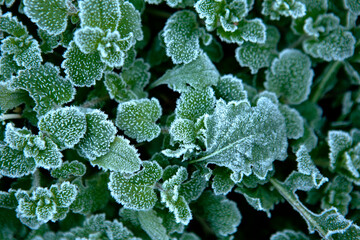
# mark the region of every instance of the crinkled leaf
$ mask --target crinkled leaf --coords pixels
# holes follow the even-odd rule
[[[119,102],[123,102],[128,101],[134,99],[138,99],[138,96],[132,91],[124,80],[122,76],[117,74],[113,72],[109,72],[105,74],[105,81],[104,83],[111,98],[114,99]]]
[[[285,49],[280,53],[279,58],[276,58],[272,63],[270,68],[266,71],[266,81],[264,84],[267,90],[274,92],[279,96],[285,97],[290,103],[297,104],[305,101],[308,97],[314,74],[313,70],[311,68],[311,62],[309,58],[304,54],[297,50],[289,49]]]
[[[99,28],[105,31],[108,29],[112,31],[116,30],[118,23],[119,19],[121,16],[120,9],[119,5],[120,5],[118,0],[86,0],[79,2],[79,8],[80,12],[79,16],[81,21],[81,26],[84,27],[86,26],[94,28]]]
[[[198,207],[199,215],[203,217],[210,227],[215,233],[219,237],[224,237],[236,232],[237,228],[241,221],[241,215],[239,210],[234,202],[221,195],[217,196],[209,191],[203,193],[198,202]]]
[[[26,15],[30,18],[32,22],[36,23],[41,29],[46,30],[50,34],[57,35],[65,31],[67,24],[67,16],[69,11],[68,6],[67,0],[24,0],[23,3],[25,7],[24,10]]]
[[[124,80],[131,88],[134,92],[138,92],[140,88],[141,90],[148,84],[151,75],[149,71],[150,67],[150,65],[140,58],[141,59],[137,59],[129,66],[124,67],[121,73],[121,75]]]
[[[140,170],[141,162],[137,150],[134,146],[130,145],[130,141],[120,136],[117,136],[110,146],[110,149],[108,153],[91,161],[91,165],[96,165],[105,170],[109,170],[117,172],[130,173]]]
[[[9,82],[0,82],[0,108],[1,110],[6,111],[10,109],[12,109],[20,105],[20,104],[28,102],[30,99],[27,92],[23,90],[11,88],[11,83]]]
[[[205,176],[199,171],[201,170],[196,170],[196,171],[192,173],[191,178],[181,184],[180,192],[178,193],[183,196],[186,201],[187,202],[191,202],[197,200],[200,196],[207,186],[207,181]]]
[[[304,233],[300,232],[294,232],[296,231],[286,229],[286,230],[281,231],[271,235],[270,240],[309,240],[309,239]]]
[[[231,191],[235,184],[233,180],[230,177],[232,172],[230,169],[223,167],[218,167],[213,170],[213,175],[214,175],[211,187],[213,188],[215,196],[216,195],[225,195]]]
[[[69,207],[71,204],[75,199],[77,194],[77,190],[75,185],[68,182],[63,182],[60,186],[58,185],[52,185],[50,189],[50,190],[53,195],[54,201],[58,207]]]
[[[345,30],[341,28],[338,28],[330,33],[330,34],[323,37],[316,38],[312,38],[308,39],[303,42],[303,48],[305,52],[315,58],[319,58],[329,62],[334,60],[341,61],[352,56],[354,54],[355,44],[355,39],[351,32]]]
[[[60,35],[54,35],[50,34],[46,31],[41,29],[38,29],[38,34],[42,41],[40,47],[41,51],[44,53],[52,53],[54,49],[60,45]]]
[[[140,14],[130,2],[126,1],[120,1],[120,9],[121,15],[117,29],[118,32],[120,33],[121,37],[128,37],[132,35],[133,36],[133,40],[132,44],[135,44],[135,40],[139,41],[143,39],[142,25],[141,20],[141,16]]]
[[[71,148],[80,141],[80,139],[84,137],[86,129],[86,121],[85,114],[79,109],[75,107],[64,107],[66,108],[61,108],[47,112],[40,120],[38,124],[39,129],[44,132],[48,134],[53,141],[62,149],[66,149]]]
[[[0,173],[1,175],[13,178],[18,178],[33,173],[36,169],[36,163],[34,159],[32,158],[26,158],[23,153],[22,151],[16,150],[11,148],[7,146],[3,146],[5,147],[0,147]]]
[[[152,240],[168,240],[169,238],[166,231],[165,227],[162,225],[163,219],[158,216],[154,210],[149,210],[147,211],[139,211],[138,214],[138,218],[142,229],[149,235]]]
[[[284,160],[286,156],[287,143],[285,122],[277,106],[267,98],[263,97],[258,100],[256,107],[251,107],[247,101],[231,102],[227,104],[222,100],[218,100],[214,113],[205,117],[205,142],[206,150],[201,158],[193,161],[203,161],[221,166],[225,166],[233,171],[231,177],[233,181],[237,182],[241,181],[243,175],[249,176],[253,172],[259,179],[264,179],[269,171],[273,168],[272,163],[276,160]]]
[[[148,99],[133,100],[119,104],[117,111],[116,124],[120,129],[124,131],[127,136],[134,138],[139,142],[150,141],[159,136],[160,132],[160,127],[155,123],[160,117],[162,113],[162,109],[158,100],[154,98]]]
[[[216,95],[221,98],[225,100],[227,102],[231,101],[235,101],[246,100],[247,98],[247,93],[245,89],[244,91],[244,86],[242,80],[230,74],[221,77],[219,81],[215,87],[214,87]]]
[[[174,64],[189,63],[197,58],[200,53],[200,45],[199,40],[200,34],[197,23],[196,19],[196,15],[191,11],[183,10],[185,11],[179,11],[174,14],[167,20],[163,33],[163,35],[166,47],[166,54],[171,57]]]
[[[337,29],[340,25],[340,20],[337,16],[332,13],[328,13],[330,14],[323,14],[318,16],[314,22],[313,18],[308,18],[305,20],[305,24],[303,28],[305,32],[307,35],[317,37],[327,35],[332,31]]]
[[[203,115],[207,113],[209,114],[212,113],[214,108],[216,99],[215,98],[213,89],[209,87],[204,89],[192,89],[181,94],[180,98],[177,101],[177,105],[175,111],[176,117],[189,120],[194,121]]]
[[[1,57],[0,58],[0,81],[6,81],[10,79],[13,75],[17,75],[19,70],[24,69],[24,67],[19,66],[15,60],[14,58],[14,54],[2,53]]]
[[[235,54],[236,59],[242,67],[249,67],[252,74],[256,74],[260,68],[270,67],[272,61],[276,56],[277,53],[276,48],[278,42],[280,38],[280,33],[276,28],[271,26],[267,26],[266,33],[266,41],[262,44],[258,43],[246,42],[242,44],[236,49]]]
[[[161,167],[155,162],[148,162],[146,161],[142,163],[144,169],[134,174],[130,174],[115,172],[110,173],[110,181],[108,185],[112,195],[118,203],[121,203],[125,207],[130,209],[143,210],[151,209],[157,201],[157,197],[154,191],[154,186],[157,181],[161,178],[163,172]]]
[[[36,68],[20,71],[19,76],[13,79],[11,85],[15,88],[26,90],[36,103],[34,110],[40,115],[42,115],[53,108],[57,107],[72,100],[75,94],[75,90],[70,82],[66,80],[59,75],[59,69],[51,64],[47,62],[45,65],[41,65]]]
[[[16,191],[12,189],[10,189],[6,192],[4,191],[0,191],[0,206],[1,208],[14,209],[16,208],[18,204],[15,195]]]
[[[76,160],[69,162],[63,162],[61,166],[51,171],[51,176],[55,178],[67,178],[72,175],[73,176],[83,176],[86,172],[86,166],[82,163]]]
[[[179,142],[185,144],[189,144],[194,142],[196,137],[195,126],[193,121],[187,119],[177,118],[172,123],[169,130],[169,134],[171,135],[173,141]]]
[[[17,17],[13,17],[11,13],[11,11],[0,16],[0,30],[8,33],[16,37],[19,37],[28,35],[28,32],[26,28],[22,23],[18,21]]]
[[[299,113],[299,112],[292,108],[291,108],[287,105],[279,105],[279,109],[285,119],[286,128],[287,132],[287,137],[290,139],[297,139],[301,138],[304,134],[304,120],[300,114]]]
[[[92,53],[98,50],[98,46],[103,42],[101,42],[105,36],[105,32],[99,28],[94,28],[86,26],[85,27],[78,29],[74,34],[74,41],[81,51],[82,52],[86,54]]]
[[[306,6],[301,1],[293,0],[278,0],[274,1],[270,0],[264,0],[262,4],[263,9],[262,10],[262,14],[266,16],[270,16],[271,21],[272,20],[279,20],[280,16],[291,17],[294,19],[304,17],[306,13]]]
[[[334,169],[335,168],[335,164],[337,160],[344,152],[346,150],[350,148],[352,144],[352,140],[351,136],[347,132],[341,131],[329,131],[328,136],[328,144],[330,148],[330,152],[329,156],[330,160],[330,168]]]
[[[101,60],[99,55],[96,51],[95,53],[84,54],[73,41],[72,41],[64,55],[65,60],[63,61],[62,66],[65,70],[66,75],[69,80],[76,86],[82,86],[80,87],[86,86],[88,87],[95,84],[96,80],[100,80],[103,74],[105,68],[105,64]]]
[[[360,5],[359,1],[355,0],[344,0],[345,7],[351,12],[357,15],[360,15]]]
[[[104,155],[108,152],[110,148],[110,144],[114,141],[116,132],[117,132],[116,128],[112,122],[108,120],[106,114],[98,110],[92,110],[88,109],[86,113],[86,132],[84,138],[81,139],[77,146],[81,155],[82,155],[90,160],[94,160],[96,158]]]
[[[188,85],[196,89],[203,89],[209,86],[216,85],[220,77],[217,70],[211,61],[206,54],[201,54],[198,58],[190,63],[181,66],[177,66],[173,69],[169,70],[160,78],[156,81],[151,84],[150,87],[154,87],[158,86],[162,84],[167,84],[172,89],[179,92],[183,92],[189,90],[190,88]]]
[[[2,41],[1,48],[2,52],[9,54],[13,54],[13,58],[19,66],[25,67],[27,69],[39,67],[42,60],[41,51],[39,45],[37,41],[31,37],[24,38],[8,37]]]

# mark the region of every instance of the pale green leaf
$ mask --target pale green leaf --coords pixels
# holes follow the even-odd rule
[[[86,129],[86,121],[85,114],[75,107],[64,107],[66,108],[61,108],[47,112],[40,120],[38,124],[38,128],[45,133],[58,145],[60,149],[64,149],[73,148],[80,140],[80,139],[84,137]]]
[[[286,230],[281,231],[271,235],[270,240],[309,240],[309,239],[306,235],[301,232],[294,232],[296,231],[286,229]]]
[[[191,178],[181,184],[180,193],[188,203],[197,200],[203,192],[207,186],[207,181],[206,177],[200,170],[196,170],[196,171],[192,173]]]
[[[9,82],[0,82],[0,109],[4,111],[15,108],[16,107],[23,103],[29,102],[29,99],[31,102],[31,98],[30,100],[28,94],[25,90],[11,88],[11,83]]]
[[[157,181],[161,178],[163,172],[161,167],[155,162],[148,162],[146,161],[142,163],[144,169],[134,174],[130,174],[115,172],[110,173],[110,181],[108,185],[112,195],[118,203],[121,203],[125,207],[130,209],[143,210],[151,209],[154,206],[158,199],[154,191],[154,186]]]
[[[231,101],[235,101],[246,100],[247,98],[247,92],[244,88],[244,86],[242,80],[230,74],[222,76],[217,84],[214,88],[217,96],[223,99],[228,102]]]
[[[129,173],[133,173],[136,171],[140,170],[141,162],[138,152],[134,146],[130,145],[130,141],[120,136],[117,136],[110,146],[110,149],[108,153],[91,161],[91,165],[96,165],[105,170],[109,170],[117,172]]]
[[[233,180],[230,177],[232,172],[230,169],[223,167],[218,167],[213,170],[213,175],[214,175],[211,187],[214,191],[214,194],[217,195],[225,195],[229,193],[231,191],[235,184]]]
[[[77,194],[77,190],[75,185],[71,184],[68,182],[63,182],[60,186],[58,185],[52,185],[50,188],[50,190],[53,195],[54,201],[58,207],[69,207],[71,204],[75,199]]]
[[[75,176],[83,176],[86,172],[86,166],[82,163],[76,160],[69,162],[67,161],[62,163],[62,165],[57,168],[52,170],[51,172],[51,176],[55,178],[67,178],[72,175]]]
[[[133,100],[119,104],[117,111],[116,124],[120,129],[124,131],[127,136],[134,138],[139,142],[150,141],[159,136],[160,132],[160,127],[155,123],[160,117],[162,113],[162,109],[158,100],[154,98],[148,99]]]
[[[154,210],[150,210],[146,211],[139,211],[138,214],[138,218],[142,229],[149,235],[152,240],[168,240],[169,238],[167,235],[166,229],[165,228],[162,224],[163,220],[158,216]]]
[[[20,71],[19,76],[13,79],[11,85],[15,88],[26,90],[36,103],[34,110],[40,115],[44,114],[48,111],[72,100],[75,94],[75,90],[70,82],[66,80],[59,75],[59,69],[51,64],[47,63],[31,70],[26,70]]]
[[[286,128],[287,132],[287,137],[290,139],[297,139],[301,138],[304,134],[304,120],[300,114],[299,113],[299,112],[292,108],[291,108],[287,105],[279,105],[279,109],[285,119]]]
[[[280,53],[279,58],[276,58],[272,63],[270,68],[266,72],[266,81],[264,84],[267,90],[274,92],[279,96],[284,96],[289,103],[297,104],[305,101],[308,97],[314,74],[313,70],[311,68],[311,62],[309,57],[297,50],[291,49],[285,49]]]
[[[345,7],[351,12],[357,15],[360,15],[360,2],[356,0],[344,0]]]
[[[335,15],[331,13],[327,14],[323,14],[318,16],[315,21],[315,23],[312,17],[305,19],[305,23],[303,28],[305,33],[310,36],[318,37],[321,35],[323,36],[328,34],[332,31],[337,29],[340,25],[340,19]]]
[[[30,18],[32,22],[36,23],[41,29],[46,30],[50,34],[57,35],[65,31],[67,24],[67,16],[69,11],[68,6],[67,0],[24,0],[23,3],[25,7],[24,10],[26,15]]]
[[[98,110],[87,109],[86,114],[86,131],[85,135],[76,146],[79,150],[78,152],[83,156],[90,160],[94,160],[98,157],[105,155],[110,149],[110,144],[114,141],[116,132],[117,132],[116,128],[112,122],[108,120],[106,114]]]
[[[98,50],[98,46],[103,43],[102,42],[105,35],[105,31],[104,31],[99,28],[94,28],[86,26],[85,27],[78,29],[74,34],[74,40],[76,44],[83,53],[87,54],[92,53]]]
[[[171,135],[173,141],[179,142],[183,144],[189,144],[194,142],[196,138],[195,131],[195,126],[193,121],[187,119],[177,118],[172,123],[169,130],[169,134]]]
[[[118,18],[119,23],[118,24],[117,30],[122,38],[127,38],[125,37],[133,36],[133,40],[132,44],[135,44],[135,40],[139,41],[143,39],[142,25],[141,20],[141,16],[140,14],[130,2],[126,1],[120,1],[120,8],[121,16],[119,20]]]
[[[278,0],[274,1],[270,0],[264,0],[262,4],[263,9],[262,10],[262,14],[266,16],[270,16],[271,21],[272,20],[280,20],[280,16],[291,17],[294,19],[304,17],[306,13],[306,6],[301,1],[293,0]]]

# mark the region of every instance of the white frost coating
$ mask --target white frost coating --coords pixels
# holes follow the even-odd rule
[[[67,0],[24,0],[23,2],[25,7],[24,10],[26,15],[35,23],[42,29],[47,31],[50,34],[56,35],[60,34],[66,30],[67,24],[67,19],[69,8],[68,10]]]
[[[295,0],[264,0],[262,4],[263,8],[262,10],[262,14],[269,16],[271,20],[280,20],[280,16],[284,16],[287,17],[291,16],[294,19],[304,17],[306,13],[306,8],[305,4],[301,1]]]
[[[156,98],[150,99],[132,100],[119,104],[117,111],[117,115],[115,124],[122,130],[124,130],[125,134],[130,137],[135,138],[137,142],[150,141],[159,136],[161,129],[155,122],[159,119],[162,114],[162,109],[159,102]]]

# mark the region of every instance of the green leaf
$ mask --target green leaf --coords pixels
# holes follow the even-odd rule
[[[355,43],[356,41],[352,33],[341,28],[338,28],[330,33],[330,34],[322,37],[316,38],[312,38],[308,39],[303,42],[303,48],[305,52],[315,58],[319,58],[326,61],[332,61],[334,60],[341,61],[354,55]]]
[[[305,4],[301,1],[293,0],[279,0],[275,1],[269,0],[264,0],[262,4],[263,9],[261,13],[266,16],[270,16],[271,21],[272,20],[280,20],[280,16],[291,17],[294,19],[304,17],[306,13],[306,8]]]
[[[36,163],[34,159],[32,158],[26,158],[23,153],[24,152],[14,149],[13,149],[7,146],[0,146],[0,173],[1,175],[13,178],[19,178],[23,176],[28,175],[36,171]]]
[[[301,232],[294,232],[296,231],[286,229],[286,230],[281,231],[271,235],[270,240],[305,240],[309,240],[309,238]]]
[[[39,45],[37,41],[31,37],[24,37],[20,38],[12,37],[8,37],[2,41],[1,48],[2,52],[9,54],[13,54],[13,58],[19,66],[25,67],[27,69],[40,67],[39,66],[42,60],[41,51]]]
[[[118,26],[119,18],[121,17],[119,0],[85,0],[80,2],[79,3],[79,8],[80,12],[79,16],[81,21],[81,27],[85,27],[85,26],[93,28],[98,28],[104,31],[108,30],[115,31]]]
[[[213,177],[212,185],[211,186],[214,191],[214,194],[217,195],[225,195],[229,193],[232,189],[235,184],[233,180],[230,178],[232,171],[227,168],[223,167],[218,167],[213,170],[214,179]]]
[[[139,211],[138,214],[138,218],[142,229],[149,235],[152,240],[168,240],[169,238],[166,231],[165,227],[162,224],[163,220],[159,217],[157,215],[155,211],[153,210],[149,210],[147,211]]]
[[[169,70],[160,78],[149,86],[152,88],[158,86],[162,84],[167,84],[172,89],[179,92],[184,92],[190,89],[189,85],[196,89],[203,89],[209,86],[216,85],[220,77],[217,70],[211,61],[206,54],[201,54],[198,58],[190,63],[181,66],[177,66],[173,69]]]
[[[328,14],[323,14],[318,16],[315,21],[315,23],[312,17],[306,19],[305,22],[303,29],[307,35],[316,37],[327,35],[332,31],[337,29],[340,25],[340,20],[338,17],[331,13]]]
[[[53,108],[57,107],[72,100],[75,94],[75,90],[70,82],[66,80],[59,75],[59,68],[56,67],[49,63],[44,64],[46,65],[40,65],[39,67],[31,69],[32,70],[27,69],[19,72],[19,76],[13,79],[11,85],[15,88],[26,90],[36,103],[34,110],[39,114],[37,115],[42,115]]]
[[[290,139],[297,139],[301,138],[304,134],[304,120],[297,110],[291,108],[287,105],[279,105],[279,109],[285,119],[286,128],[287,132],[287,137]]]
[[[110,146],[110,149],[108,153],[91,161],[91,165],[97,165],[101,168],[105,170],[109,170],[117,172],[128,173],[133,173],[136,171],[140,170],[141,162],[138,152],[134,146],[130,145],[130,141],[120,136],[117,136]]]
[[[31,101],[26,91],[18,89],[11,88],[11,83],[9,82],[0,82],[0,109],[4,111],[6,111],[14,108],[24,103]]]
[[[103,44],[102,42],[104,37],[105,37],[105,31],[104,31],[99,28],[93,28],[86,26],[77,30],[74,34],[74,41],[81,51],[82,52],[86,54],[92,53],[98,50],[98,45]]]
[[[269,171],[273,168],[272,164],[274,160],[284,160],[286,156],[287,143],[285,122],[277,106],[267,98],[263,97],[258,100],[256,107],[251,107],[247,101],[231,102],[227,104],[222,100],[218,100],[214,113],[205,117],[205,131],[204,133],[206,150],[201,158],[191,161],[194,162],[206,161],[207,164],[213,164],[226,167],[233,171],[231,177],[234,182],[240,182],[244,174],[248,176],[253,173],[260,179],[264,179]]]
[[[96,109],[95,110],[91,109],[87,109],[86,113],[86,131],[85,135],[76,146],[78,149],[80,154],[90,160],[94,160],[98,157],[105,155],[110,149],[110,144],[114,141],[116,132],[117,132],[116,128],[112,122],[108,120],[106,114]]]
[[[229,200],[224,196],[221,195],[217,196],[209,191],[203,193],[198,202],[198,209],[200,216],[204,217],[206,222],[215,233],[219,237],[224,237],[236,232],[237,228],[241,221],[241,216],[240,212],[237,207],[235,202]]]
[[[183,144],[190,144],[194,142],[195,142],[196,137],[195,126],[193,121],[187,119],[177,118],[172,123],[170,127],[169,132],[173,141],[179,142]]]
[[[16,208],[18,204],[15,195],[16,191],[12,189],[10,189],[6,192],[4,191],[0,191],[0,206],[1,208],[14,209]]]
[[[13,75],[17,75],[19,70],[23,69],[23,67],[19,66],[15,60],[14,58],[14,54],[11,54],[3,53],[0,59],[0,78],[2,81],[6,81],[10,80]]]
[[[212,113],[214,108],[216,99],[215,98],[213,89],[209,87],[204,89],[192,89],[188,91],[182,93],[176,104],[177,104],[175,112],[177,118],[187,119],[193,121],[197,121],[195,120],[207,113],[210,114]]]
[[[144,62],[145,61],[141,58],[137,59],[129,66],[124,67],[121,73],[121,76],[124,80],[131,88],[134,92],[138,93],[140,88],[142,91],[143,89],[148,83],[151,75],[149,71],[150,67],[150,65],[149,64]]]
[[[166,47],[166,52],[167,56],[171,57],[174,64],[189,63],[197,58],[201,51],[199,41],[200,33],[197,22],[195,14],[191,11],[183,10],[185,11],[179,11],[172,15],[167,21],[164,28],[163,34],[164,40]]]
[[[26,15],[30,18],[32,22],[36,23],[41,29],[46,30],[50,34],[57,35],[65,31],[67,24],[67,16],[69,11],[68,4],[67,0],[24,0],[23,3],[25,7],[24,10]]]
[[[17,17],[13,17],[11,12],[7,12],[7,13],[1,15],[0,18],[0,31],[3,31],[16,37],[20,37],[28,35],[28,32],[26,28],[22,23],[18,21]]]
[[[267,26],[266,31],[266,40],[264,44],[258,43],[246,42],[240,45],[235,51],[235,55],[236,59],[242,67],[249,67],[252,74],[256,74],[260,68],[270,67],[272,61],[276,56],[277,53],[276,48],[278,42],[280,38],[280,33],[275,27],[271,26]]]
[[[162,109],[158,100],[154,98],[148,99],[133,100],[119,104],[117,111],[116,122],[115,122],[118,127],[125,132],[126,135],[132,138],[135,138],[137,142],[150,141],[159,136],[160,132],[160,127],[154,123],[160,118],[162,113]]]
[[[103,74],[105,68],[105,64],[101,60],[99,53],[95,52],[94,53],[84,54],[73,41],[72,41],[64,55],[65,60],[63,62],[61,66],[65,69],[66,77],[72,82],[74,86],[78,86],[82,87],[85,86],[89,87],[95,84],[96,80],[100,80]]]
[[[217,96],[223,99],[227,102],[231,101],[235,101],[246,100],[247,98],[247,92],[244,88],[244,86],[242,80],[230,74],[221,77],[218,83],[214,88]]]
[[[86,172],[86,166],[82,163],[76,160],[69,162],[67,161],[62,163],[62,165],[57,168],[52,170],[51,172],[51,176],[54,178],[67,178],[72,175],[75,176],[83,176]]]
[[[44,53],[52,53],[53,51],[53,49],[57,48],[60,44],[60,35],[55,35],[55,36],[50,34],[46,31],[41,29],[38,29],[38,34],[42,41],[40,47],[41,51]]]
[[[360,3],[358,1],[354,0],[344,0],[345,7],[352,13],[358,15],[360,15]]]
[[[201,195],[207,186],[207,181],[206,177],[200,170],[196,170],[196,171],[192,173],[191,178],[181,184],[181,188],[180,189],[179,194],[183,196],[185,200],[189,203],[189,202],[196,201]]]
[[[104,83],[109,94],[111,99],[114,99],[119,102],[124,102],[129,101],[133,99],[138,99],[138,96],[131,89],[130,90],[128,85],[124,80],[121,74],[120,75],[113,72],[109,72],[105,73],[105,81]]]
[[[75,185],[68,182],[63,182],[60,186],[58,185],[53,185],[50,187],[50,191],[53,195],[54,201],[58,208],[59,207],[69,207],[76,198],[77,194],[77,190]]]
[[[298,104],[306,100],[308,97],[314,74],[313,70],[311,68],[311,62],[309,58],[304,54],[297,50],[289,49],[285,49],[280,53],[279,58],[274,59],[270,67],[266,72],[266,81],[264,84],[267,90],[274,92],[279,96],[283,96],[290,103],[294,104]]]
[[[126,1],[120,1],[120,7],[121,17],[120,17],[118,25],[117,30],[120,34],[121,37],[127,37],[132,36],[133,40],[132,44],[135,44],[135,40],[139,41],[144,39],[143,38],[142,25],[141,20],[141,16],[140,14],[130,2]]]
[[[161,167],[155,162],[148,162],[146,161],[142,163],[144,169],[134,174],[130,175],[125,173],[113,172],[110,175],[110,181],[108,185],[111,194],[115,199],[118,203],[122,204],[126,208],[140,210],[145,210],[150,209],[154,206],[157,201],[157,197],[154,191],[154,187],[156,182],[161,178],[163,172]]]
[[[38,124],[39,129],[49,135],[52,140],[58,145],[60,149],[67,149],[72,148],[84,137],[86,129],[86,121],[85,114],[75,107],[64,107],[66,108],[61,108],[47,112],[40,120]]]

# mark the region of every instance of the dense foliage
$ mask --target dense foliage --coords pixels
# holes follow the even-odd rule
[[[360,2],[355,0],[81,0],[0,0],[0,35],[1,39],[0,80],[0,239],[53,240],[139,239],[162,240],[171,239],[188,240],[211,239],[334,239],[360,239],[360,22]]]

